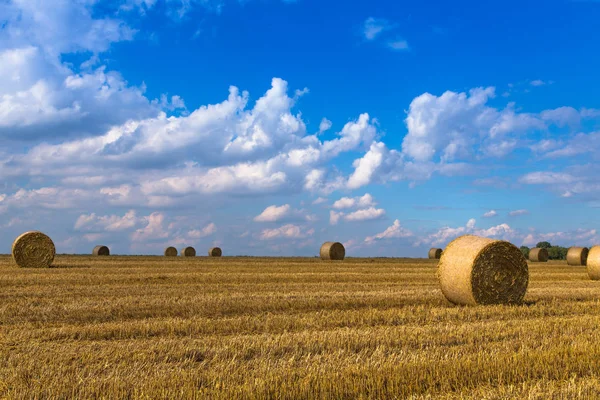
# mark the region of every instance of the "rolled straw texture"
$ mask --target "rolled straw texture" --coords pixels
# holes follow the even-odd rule
[[[54,259],[56,252],[55,246],[50,237],[39,231],[29,231],[19,236],[14,240],[11,251],[13,260],[19,267],[28,268],[45,268],[50,267]]]
[[[210,249],[209,250],[208,255],[211,257],[221,257],[222,255],[222,250],[218,247],[214,247]]]
[[[543,248],[534,248],[530,250],[529,255],[529,260],[533,262],[547,262],[549,258],[549,255],[547,249]]]
[[[587,247],[572,247],[568,249],[566,258],[568,265],[577,266],[585,266],[587,261],[589,250]]]
[[[345,248],[341,243],[337,242],[325,242],[320,249],[320,255],[321,259],[326,260],[344,260],[345,256]]]
[[[185,247],[181,252],[181,256],[186,257],[195,257],[196,255],[196,250],[192,247]]]
[[[444,296],[452,303],[464,305],[487,304],[516,304],[521,303],[526,293],[529,279],[527,262],[520,249],[508,242],[470,235],[464,235],[452,241],[443,252],[438,267],[438,276]]]
[[[431,259],[440,259],[441,256],[443,251],[439,248],[431,248],[428,253],[428,258]]]
[[[178,255],[178,251],[175,247],[169,246],[164,251],[164,256],[169,257],[174,257]]]

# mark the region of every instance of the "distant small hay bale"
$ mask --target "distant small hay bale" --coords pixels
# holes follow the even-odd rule
[[[167,247],[164,251],[164,256],[170,257],[174,257],[178,255],[178,251],[175,247],[169,246],[171,247]]]
[[[443,252],[438,267],[438,276],[444,296],[452,303],[463,305],[490,304],[518,304],[522,302],[527,290],[529,277],[527,261],[519,248],[508,242],[470,235],[464,235],[452,241]]]
[[[600,280],[600,246],[593,246],[589,251],[587,259],[587,269],[588,275],[591,280]]]
[[[344,260],[345,256],[345,248],[341,243],[337,242],[325,242],[320,249],[320,256],[322,260]]]
[[[110,255],[110,251],[108,247],[107,246],[99,245],[95,247],[94,248],[92,254],[92,255],[97,256],[108,256]]]
[[[221,257],[222,255],[222,250],[218,247],[214,247],[208,250],[210,251],[208,253],[209,257]]]
[[[530,250],[529,255],[529,260],[533,262],[547,262],[549,258],[549,256],[548,252],[546,248],[534,248]]]
[[[432,248],[429,250],[428,257],[430,259],[440,259],[440,258],[442,254],[443,250],[439,248]]]
[[[17,237],[14,241],[12,247],[12,258],[19,267],[28,268],[45,268],[50,267],[56,254],[55,246],[50,237],[39,231],[29,231]]]
[[[196,250],[192,247],[185,247],[181,252],[181,256],[186,257],[195,257],[196,255]]]
[[[582,266],[586,265],[589,251],[588,247],[572,247],[568,249],[566,258],[568,265],[577,266]]]

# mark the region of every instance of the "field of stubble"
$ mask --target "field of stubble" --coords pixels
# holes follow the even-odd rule
[[[530,265],[530,284],[525,306],[456,307],[446,302],[437,284],[434,261],[412,259],[348,259],[343,262],[323,262],[317,259],[222,258],[168,259],[161,257],[112,257],[58,256],[52,269],[20,269],[11,265],[9,256],[0,256],[0,398],[79,398],[217,399],[494,398],[592,398],[600,396],[600,283],[589,281],[583,267],[568,267],[564,262]]]

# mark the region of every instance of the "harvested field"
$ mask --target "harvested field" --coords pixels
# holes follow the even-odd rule
[[[600,368],[600,282],[590,280],[585,269],[573,269],[564,262],[530,263],[529,287],[523,306],[453,306],[443,297],[436,275],[437,260],[393,259],[348,259],[336,264],[315,258],[107,257],[57,255],[51,269],[22,269],[10,264],[10,256],[0,256],[0,398],[107,398],[214,399],[323,398],[327,399],[380,398],[416,399],[491,398],[596,398],[600,393],[597,372]]]

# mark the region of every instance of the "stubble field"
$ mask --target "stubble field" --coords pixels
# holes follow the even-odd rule
[[[438,287],[434,261],[411,259],[348,259],[343,262],[325,262],[312,258],[199,258],[58,256],[51,269],[18,269],[7,256],[0,256],[0,398],[61,398],[236,399],[481,398],[594,398],[600,396],[600,282],[590,282],[583,267],[568,267],[564,261],[530,265],[530,283],[525,305],[461,307],[448,304]]]

